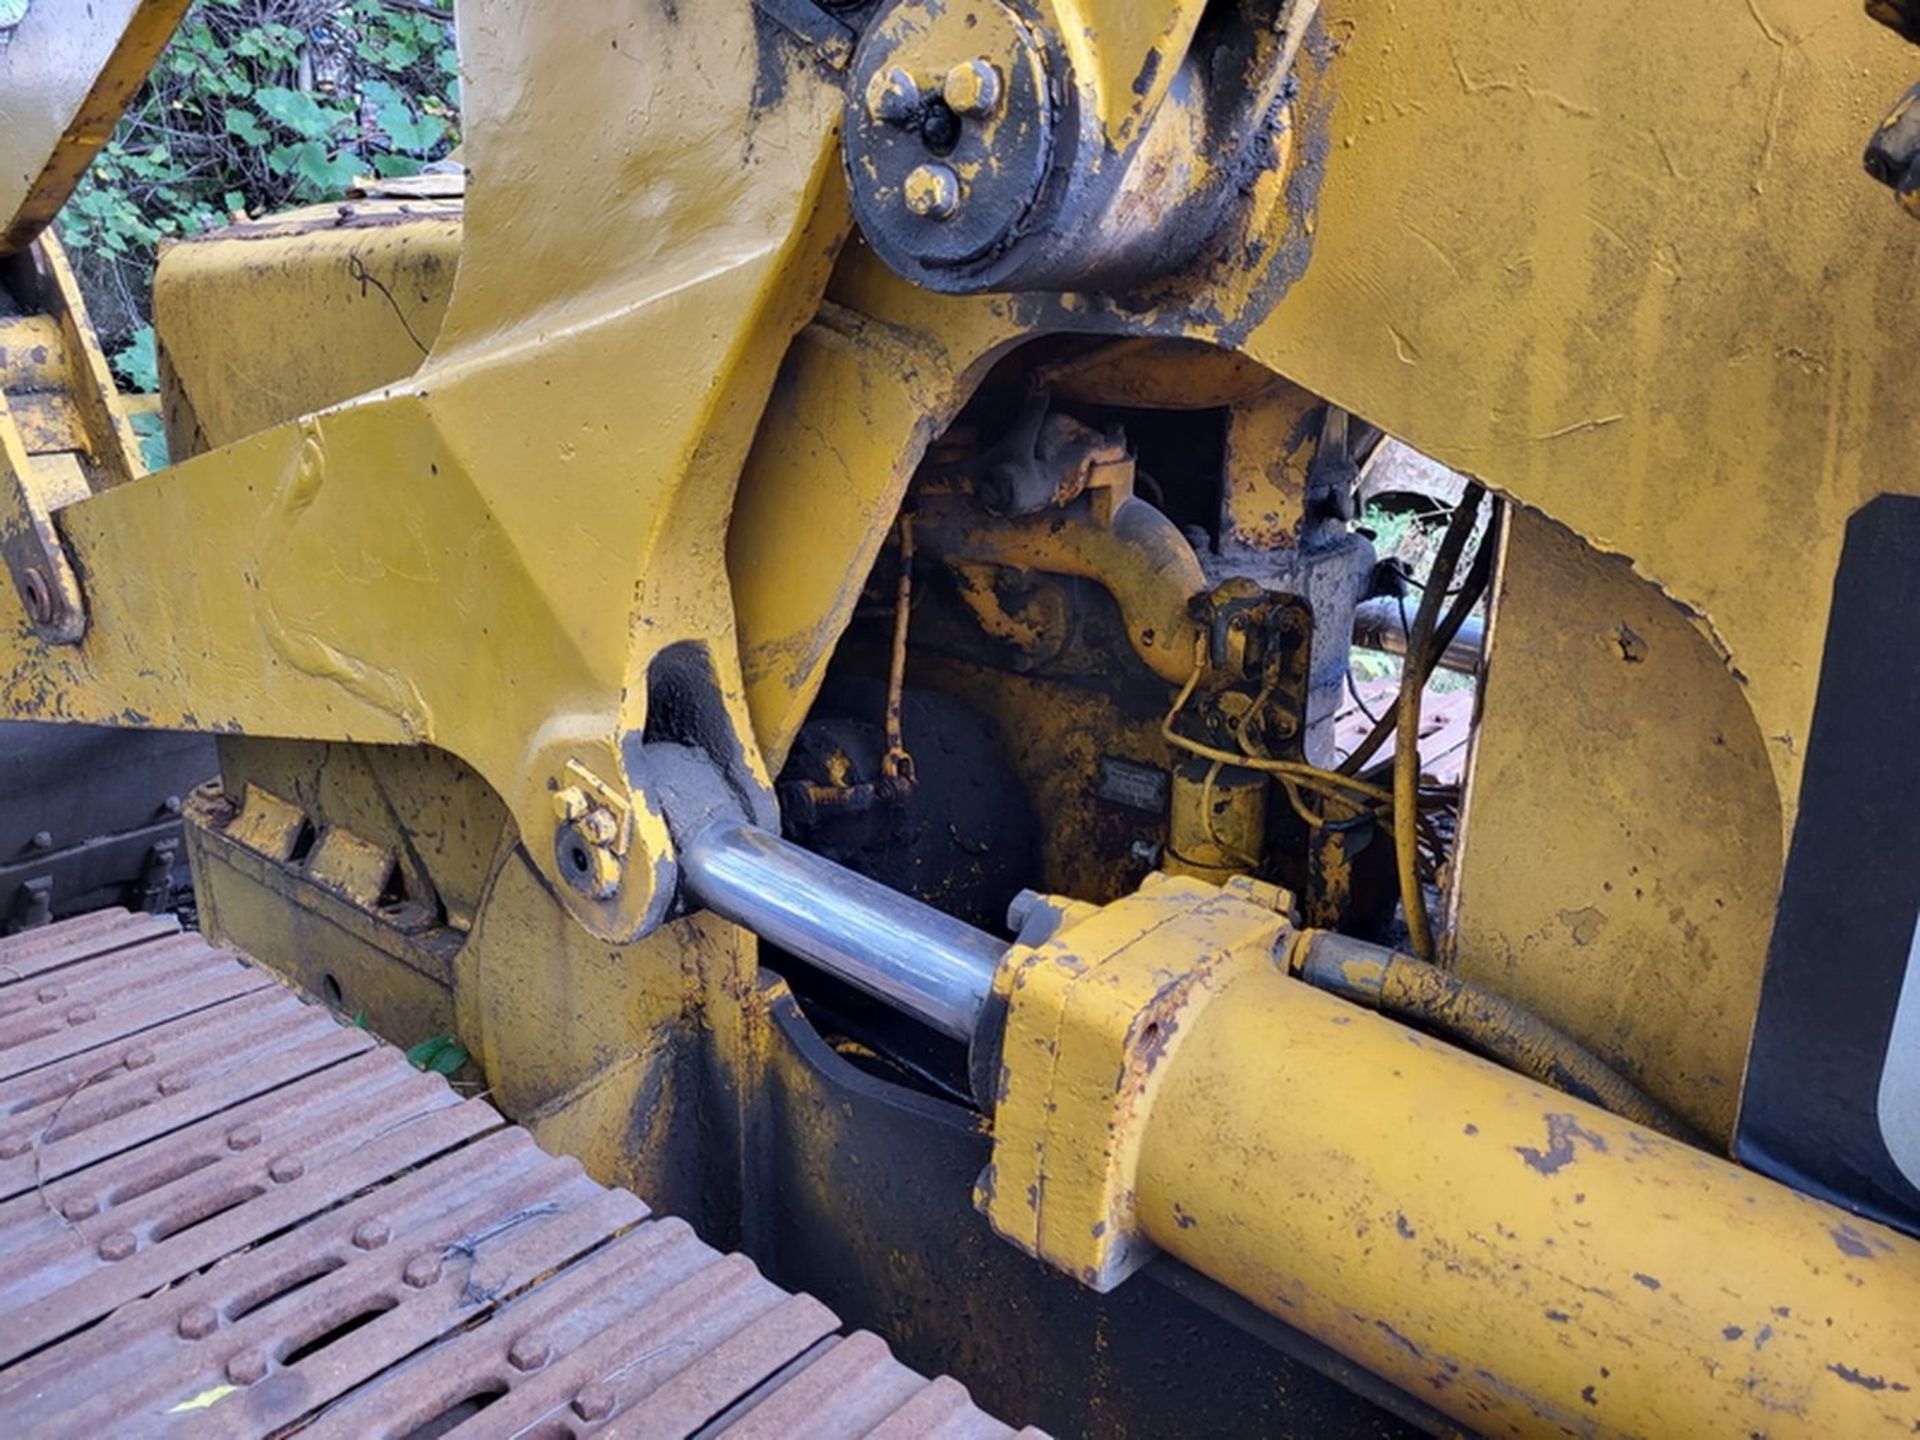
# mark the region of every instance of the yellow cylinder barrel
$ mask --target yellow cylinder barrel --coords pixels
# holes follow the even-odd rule
[[[1264,853],[1269,780],[1257,771],[1190,758],[1174,768],[1169,807],[1169,838],[1164,868],[1168,873],[1221,884],[1236,875],[1258,872]]]
[[[1920,1243],[1490,1065],[1270,970],[1248,970],[1200,1011],[1159,1077],[1136,1169],[1137,1225],[1160,1247],[1475,1429],[1492,1434],[1853,1436],[1920,1432]]]

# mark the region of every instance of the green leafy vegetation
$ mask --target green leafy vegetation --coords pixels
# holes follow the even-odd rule
[[[409,1048],[405,1053],[408,1060],[417,1069],[450,1077],[468,1062],[469,1053],[453,1035],[446,1034],[432,1037]]]
[[[152,269],[160,245],[241,219],[339,197],[358,176],[407,176],[446,154],[457,141],[458,79],[449,0],[197,0],[63,212],[57,226],[74,262],[104,344],[123,385],[149,391],[158,385],[149,312]]]

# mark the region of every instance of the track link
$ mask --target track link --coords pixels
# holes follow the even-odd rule
[[[384,1043],[304,1001],[261,968],[159,918],[112,910],[0,940],[0,1433],[50,1436],[165,1433],[334,1436],[887,1436],[998,1437],[1014,1433],[976,1408],[957,1381],[918,1376],[869,1333],[848,1334],[820,1301],[775,1287],[742,1255],[722,1255],[630,1193],[595,1184],[573,1159],[552,1157],[480,1099],[465,1099]]]

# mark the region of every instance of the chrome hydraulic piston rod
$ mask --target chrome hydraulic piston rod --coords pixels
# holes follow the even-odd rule
[[[680,851],[682,874],[689,891],[711,910],[839,979],[958,1040],[971,1041],[997,967],[1009,944],[913,899],[744,822],[724,818],[703,826]]]

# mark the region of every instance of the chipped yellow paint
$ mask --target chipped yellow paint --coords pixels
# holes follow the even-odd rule
[[[1479,1432],[1524,1435],[1856,1435],[1909,1431],[1920,1418],[1920,1365],[1910,1335],[1920,1296],[1920,1243],[1525,1080],[1287,977],[1284,897],[1245,886],[1162,880],[1106,908],[1067,904],[1045,944],[1011,950],[995,983],[1009,1008],[992,1159],[979,1199],[1000,1234],[1101,1289],[1161,1248]]]
[[[165,1413],[170,1414],[183,1414],[206,1410],[236,1392],[238,1387],[228,1384],[221,1384],[210,1388],[189,1399],[171,1406]]]
[[[1134,1211],[1139,1150],[1162,1084],[1202,1013],[1241,963],[1267,964],[1288,932],[1286,892],[1243,879],[1223,890],[1194,880],[1152,875],[1137,894],[1103,909],[1056,901],[1060,930],[1039,946],[1013,948],[995,976],[995,993],[1008,1005],[994,1112],[994,1153],[975,1198],[1001,1236],[1104,1293],[1128,1277],[1154,1253]]]
[[[811,313],[846,222],[834,142],[840,95],[799,56],[779,105],[761,106],[756,89],[758,34],[750,8],[712,0],[682,5],[677,22],[655,5],[611,6],[571,25],[527,26],[516,7],[479,0],[461,8],[467,158],[490,182],[468,208],[458,282],[431,354],[407,383],[194,458],[151,481],[96,496],[62,515],[69,544],[91,581],[87,646],[54,654],[14,626],[0,632],[0,712],[386,743],[435,743],[465,758],[502,793],[535,857],[589,929],[627,939],[660,921],[671,845],[657,808],[633,803],[635,837],[615,894],[599,899],[566,887],[555,860],[548,789],[573,761],[625,795],[636,783],[629,743],[644,731],[649,664],[679,640],[707,647],[725,708],[743,719],[720,542],[736,476],[787,336]],[[709,116],[704,145],[647,121],[654,112]]]
[[[187,0],[32,0],[0,50],[0,256],[24,249],[54,217],[89,163],[110,136],[122,110],[165,45],[187,7]]]
[[[1113,4],[1103,0],[1050,0],[1056,32],[1077,78],[1097,97],[1095,114],[1109,142],[1119,145],[1130,139],[1159,105],[1205,11],[1205,0],[1136,0],[1132,3]]]

